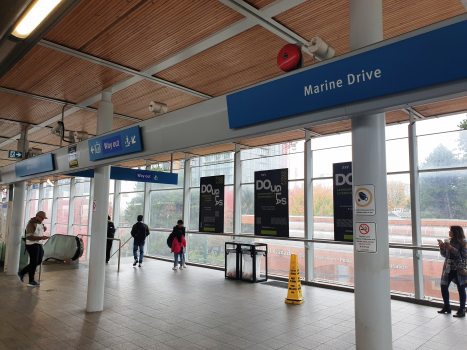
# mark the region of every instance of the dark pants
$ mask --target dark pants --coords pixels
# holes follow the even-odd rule
[[[110,258],[110,254],[112,249],[113,240],[107,239],[106,254],[106,262],[108,262]],[[112,237],[107,237],[110,238],[114,238]]]
[[[140,242],[138,241],[134,241],[134,245],[133,249],[134,257],[135,260],[138,260],[138,256],[137,252],[139,247],[140,254],[139,261],[140,265],[143,262],[144,250],[145,241]]]
[[[448,285],[441,285],[441,290],[444,303],[446,306],[450,306],[449,297],[449,292],[448,288],[452,280],[456,283],[459,295],[460,306],[461,310],[465,308],[466,300],[466,285],[459,285],[457,279],[457,271],[455,270],[451,270],[448,277],[448,281],[449,281]]]
[[[34,277],[36,269],[37,266],[41,264],[43,257],[44,253],[43,246],[40,244],[32,244],[30,245],[26,245],[26,249],[29,255],[29,264],[21,270],[20,274],[24,276],[27,272],[29,275],[29,282],[30,282],[34,281]]]

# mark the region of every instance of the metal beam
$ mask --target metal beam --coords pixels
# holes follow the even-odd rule
[[[260,25],[266,29],[287,41],[294,44],[299,43],[306,44],[308,41],[286,27],[282,25],[276,21],[269,15],[265,14],[263,11],[259,10],[247,3],[242,0],[219,0],[220,2],[238,12],[248,18],[256,22],[256,24]],[[311,55],[307,50],[302,50],[305,52]]]
[[[128,74],[141,77],[146,80],[183,92],[203,99],[209,99],[213,97],[188,88],[153,76],[146,73],[135,70],[88,54],[42,39],[38,44],[39,45],[75,57],[115,70]]]
[[[467,0],[462,0],[462,3],[466,9],[467,11]]]
[[[407,107],[409,108],[406,108],[405,112],[410,115],[411,111],[417,119],[425,119],[425,116],[415,110],[411,107]]]

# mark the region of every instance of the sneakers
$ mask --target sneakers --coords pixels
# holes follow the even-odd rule
[[[138,266],[138,267],[142,267],[143,266],[141,262]]]
[[[176,270],[179,268],[176,266],[175,266],[171,269]]]
[[[184,262],[183,267],[183,268],[187,268],[187,266]]]
[[[178,268],[181,270],[184,268],[181,266]]]
[[[139,260],[135,259],[133,265],[135,267],[137,265],[138,261]]]
[[[22,275],[18,272],[17,274],[18,278],[21,282],[24,282],[24,275]]]
[[[40,285],[40,284],[33,280],[34,281],[29,282],[28,286],[31,287],[39,287]]]

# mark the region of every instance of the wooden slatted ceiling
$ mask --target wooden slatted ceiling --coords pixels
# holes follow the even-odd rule
[[[128,167],[138,167],[147,165],[145,160],[135,160],[133,161],[118,164],[115,166]]]
[[[465,113],[467,110],[467,97],[451,100],[425,105],[419,106],[414,108],[415,110],[425,116],[431,116],[444,114],[457,112],[461,113]]]
[[[223,42],[157,74],[159,77],[213,96],[219,96],[282,74],[276,63],[277,54],[287,42],[260,26],[256,26]]]
[[[153,113],[148,110],[149,102],[153,100],[167,104],[169,112],[197,103],[204,101],[203,99],[145,80],[135,84],[112,95],[112,101],[114,105],[114,112],[144,120],[154,117]],[[99,103],[95,103],[91,107],[97,108]]]
[[[145,1],[125,1],[103,0],[87,0],[82,2],[46,36],[48,40],[74,48],[95,56],[139,70],[145,69],[206,38],[243,18],[240,14],[219,2],[214,0],[182,1],[159,0]]]
[[[466,10],[461,1],[451,0],[403,0],[383,0],[383,17],[384,39],[388,39],[414,30],[467,12]]]
[[[244,0],[244,1],[258,9],[262,9],[261,8],[266,6],[274,2],[276,0]]]
[[[131,76],[66,54],[36,45],[32,50],[21,59],[0,81],[0,86],[48,97],[75,103],[79,102],[100,92],[117,83]]]
[[[25,129],[25,125],[16,124],[5,122],[1,122],[0,120],[0,137],[5,138],[7,139],[15,136],[21,133],[21,131]]]
[[[171,156],[170,154],[166,154],[166,155],[157,156],[157,157],[150,158],[150,160],[158,162],[167,162],[171,160]],[[182,153],[174,153],[173,158],[175,160],[180,160],[185,158],[185,155]]]
[[[15,163],[14,161],[4,160],[0,160],[0,167],[6,166],[11,164]]]
[[[38,148],[42,149],[42,152],[45,153],[58,149],[58,147],[53,145],[49,145],[39,144],[36,143],[31,141],[30,143],[29,141],[29,148],[35,147]],[[1,150],[17,150],[17,141],[14,141],[2,147]]]
[[[243,140],[238,142],[239,143],[251,147],[257,147],[265,145],[272,144],[300,139],[305,139],[305,132],[300,130],[292,130],[294,131],[289,131],[271,135],[263,136],[255,138]]]
[[[35,99],[0,91],[0,118],[20,121],[33,124],[39,124],[60,113],[62,109],[62,106],[58,104]]]
[[[224,144],[206,147],[187,151],[187,153],[189,153],[195,155],[203,156],[211,154],[222,153],[226,152],[233,151],[235,150],[235,146],[236,145],[228,143],[230,144]]]

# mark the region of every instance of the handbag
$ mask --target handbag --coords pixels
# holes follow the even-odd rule
[[[462,247],[460,247],[460,256],[454,260],[453,261],[452,263],[456,269],[459,274],[467,276],[467,264],[466,259],[464,255]]]

